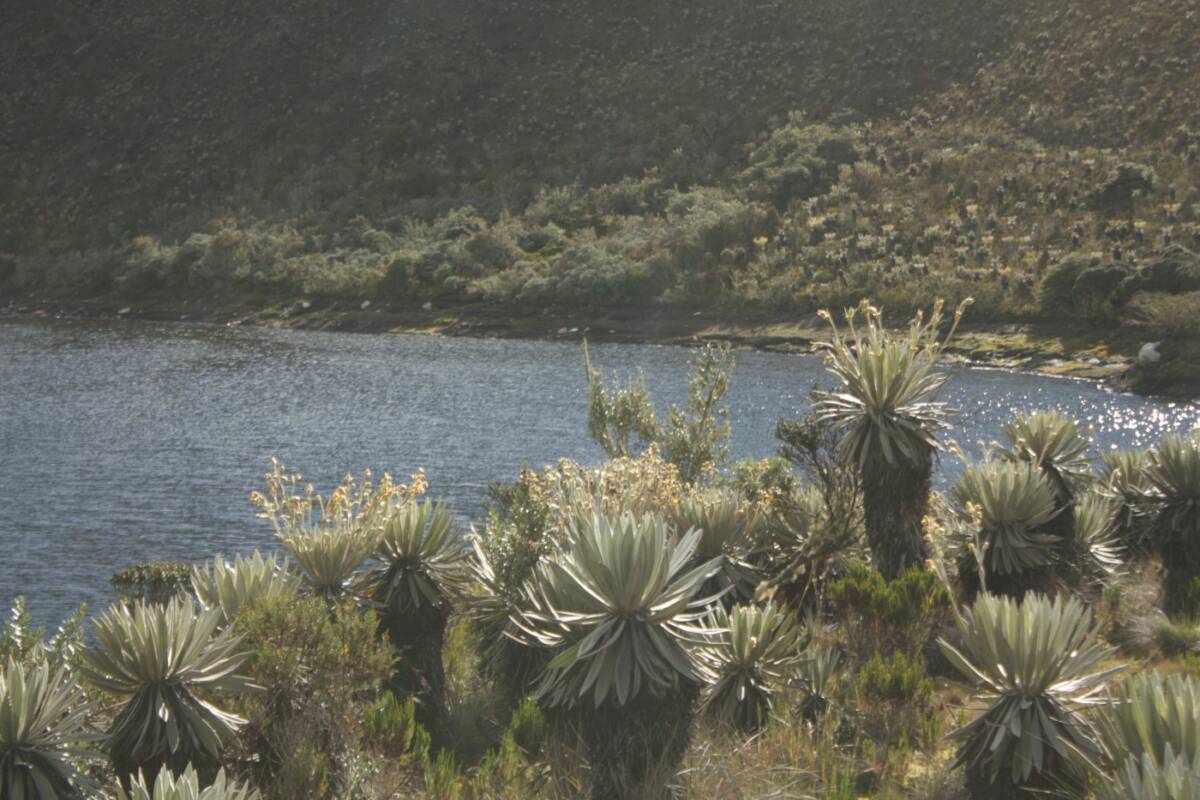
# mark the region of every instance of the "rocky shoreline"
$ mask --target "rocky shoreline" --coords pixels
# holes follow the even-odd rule
[[[489,304],[411,306],[363,301],[356,303],[310,299],[204,300],[175,301],[158,299],[135,302],[116,297],[76,299],[26,297],[0,306],[0,318],[123,319],[282,327],[294,329],[368,333],[403,333],[553,340],[586,339],[603,342],[692,346],[708,342],[723,342],[738,349],[810,353],[825,334],[824,324],[815,317],[726,316],[714,311],[619,309],[564,310],[548,309],[535,315]],[[1107,331],[1025,322],[997,323],[965,323],[945,353],[948,361],[1098,381],[1120,391],[1139,391],[1141,381],[1136,356],[1143,343],[1126,335],[1105,339]],[[1200,387],[1184,386],[1177,390],[1146,392],[1180,398],[1200,398]]]

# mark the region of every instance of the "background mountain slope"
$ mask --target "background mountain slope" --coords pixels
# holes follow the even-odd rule
[[[1059,18],[1026,22],[1028,2],[905,2],[877,0],[790,2],[547,2],[274,0],[95,4],[67,2],[15,4],[0,32],[0,177],[5,184],[0,250],[109,240],[138,233],[180,230],[218,212],[245,210],[284,218],[332,207],[377,215],[426,212],[443,202],[468,199],[491,208],[520,206],[538,184],[606,182],[654,166],[678,148],[716,174],[742,156],[743,143],[787,111],[801,109],[814,119],[893,118],[980,72],[992,98],[1007,103],[1004,88],[1025,76],[1013,49],[1080,24],[1101,32],[1114,22],[1102,14],[1077,19],[1091,3],[1069,3]],[[1092,42],[1083,40],[1066,57],[1087,71]],[[1156,91],[1185,91],[1175,74]],[[1054,53],[1032,52],[1030,56],[1058,69]],[[1160,38],[1145,48],[1158,64]],[[1131,45],[1154,37],[1130,35]]]
[[[1107,339],[1167,341],[1165,365],[1200,339],[1200,11],[1194,0],[980,0],[799,0],[639,2],[288,0],[92,4],[66,0],[7,8],[0,30],[0,289],[17,296],[179,301],[256,308],[297,301],[419,309],[428,304],[507,313],[650,311],[691,317],[693,309],[718,309],[725,318],[794,318],[871,297],[899,313],[945,298],[976,297],[972,320],[1066,323]],[[1200,372],[1189,363],[1154,380],[1171,386]]]

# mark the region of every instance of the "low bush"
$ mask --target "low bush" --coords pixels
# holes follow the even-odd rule
[[[166,603],[175,597],[189,594],[191,590],[191,565],[177,562],[153,561],[134,565],[114,573],[110,578],[110,583],[120,598],[131,602],[144,601],[152,603]]]
[[[391,691],[384,691],[367,712],[363,725],[364,741],[385,754],[396,756],[411,753],[422,759],[431,751],[431,741],[429,735],[416,719],[416,704],[413,697],[401,702]]]
[[[1175,657],[1190,654],[1200,654],[1200,624],[1191,619],[1173,619],[1161,614],[1155,614],[1146,621],[1145,639],[1161,653],[1169,657]]]
[[[19,595],[14,600],[7,619],[0,629],[0,664],[15,662],[31,666],[44,662],[54,669],[72,667],[84,644],[87,607],[82,605],[60,625],[53,635],[48,636],[45,628],[34,625],[24,597]]]
[[[1107,177],[1104,183],[1090,196],[1090,202],[1095,208],[1107,212],[1132,212],[1136,205],[1136,201],[1153,193],[1159,184],[1159,179],[1152,167],[1138,163],[1125,162],[1117,165]]]
[[[904,749],[926,747],[936,742],[940,732],[937,710],[933,706],[933,682],[927,677],[923,657],[896,650],[890,656],[874,655],[860,667],[854,682],[860,716],[859,725],[863,733],[877,743]]]
[[[1144,292],[1135,295],[1125,311],[1126,318],[1144,331],[1146,337],[1152,339],[1177,339],[1187,341],[1200,337],[1200,292],[1189,292],[1181,294],[1171,294]]]
[[[260,784],[268,788],[268,799],[293,800],[297,797],[323,798],[334,792],[345,794],[360,768],[361,746],[368,733],[365,722],[384,681],[390,676],[394,657],[391,647],[377,636],[378,623],[373,614],[347,602],[331,608],[319,597],[265,596],[239,612],[232,627],[253,657],[246,665],[247,676],[264,690],[250,696],[237,708],[248,721],[238,740],[244,758],[254,756]]]
[[[1144,266],[1126,280],[1120,288],[1127,297],[1139,291],[1170,294],[1178,294],[1200,290],[1200,256],[1184,247],[1173,244],[1154,260]]]
[[[1094,256],[1078,254],[1068,257],[1050,267],[1042,278],[1038,293],[1039,303],[1044,313],[1051,315],[1060,315],[1064,309],[1073,309],[1077,307],[1076,287],[1081,275],[1088,271],[1102,268],[1098,258]]]
[[[822,125],[805,125],[796,119],[776,129],[761,143],[749,151],[749,165],[738,178],[739,183],[752,195],[772,203],[778,210],[785,211],[794,200],[803,200],[827,193],[838,180],[840,167],[853,164],[861,158],[857,131],[838,130]]]
[[[862,664],[878,655],[888,656],[895,654],[920,655],[938,624],[946,619],[950,610],[949,597],[937,574],[918,567],[911,567],[890,583],[876,570],[862,563],[851,565],[848,575],[831,582],[828,588],[829,604],[843,625],[850,653]]]

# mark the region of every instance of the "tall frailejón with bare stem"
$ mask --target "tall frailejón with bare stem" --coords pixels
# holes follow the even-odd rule
[[[842,433],[839,452],[861,472],[865,529],[876,566],[889,581],[911,566],[925,564],[928,554],[923,535],[923,520],[927,512],[933,462],[942,445],[938,434],[947,428],[951,410],[936,398],[947,376],[934,370],[937,357],[956,329],[969,300],[958,306],[946,336],[938,335],[943,319],[943,303],[936,303],[928,319],[919,313],[903,335],[885,330],[881,311],[865,301],[858,308],[846,311],[846,331],[839,328],[829,311],[820,314],[831,325],[832,339],[822,345],[827,355],[827,369],[841,384],[833,390],[816,393],[815,413],[819,419],[834,424]]]

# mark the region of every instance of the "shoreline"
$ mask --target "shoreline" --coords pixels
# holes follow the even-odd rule
[[[522,313],[500,306],[480,303],[417,307],[377,302],[322,301],[318,299],[194,300],[182,302],[157,299],[137,302],[119,298],[24,298],[0,307],[0,319],[132,319],[168,322],[187,322],[360,333],[392,333],[563,341],[586,338],[594,342],[691,346],[724,342],[737,349],[811,354],[828,329],[814,314],[806,317],[749,314],[723,315],[714,310],[692,311],[676,309],[547,309],[539,314]],[[1096,381],[1118,391],[1133,391],[1128,381],[1141,343],[1128,335],[1105,339],[1099,331],[1035,322],[975,323],[965,321],[945,352],[947,362]],[[1195,398],[1194,392],[1173,396]]]

